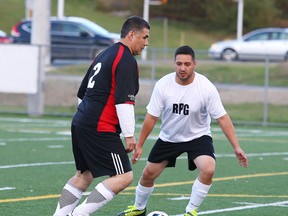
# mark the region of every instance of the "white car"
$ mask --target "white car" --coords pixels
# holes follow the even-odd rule
[[[0,30],[0,43],[12,43],[13,41],[12,37],[8,36],[5,31]]]
[[[208,51],[208,56],[215,59],[220,59],[228,61],[237,60],[264,60],[267,58],[274,60],[288,60],[288,28],[261,28],[263,29],[258,29],[246,34],[239,40],[226,40],[217,42],[211,45]]]

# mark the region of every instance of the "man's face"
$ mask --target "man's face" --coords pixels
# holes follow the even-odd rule
[[[149,29],[145,28],[142,31],[138,32],[133,31],[132,34],[132,49],[131,51],[133,55],[139,55],[149,43],[148,41],[149,37]]]
[[[196,65],[196,61],[194,59],[193,60],[191,55],[182,54],[178,54],[175,58],[175,63],[176,77],[176,81],[178,84],[185,85],[192,83],[192,82],[194,78],[194,69]]]

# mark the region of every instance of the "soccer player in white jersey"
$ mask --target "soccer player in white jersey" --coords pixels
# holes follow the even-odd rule
[[[188,46],[181,46],[176,50],[174,59],[176,72],[171,73],[165,76],[158,81],[155,86],[149,103],[147,107],[147,113],[142,127],[137,145],[132,157],[132,162],[136,163],[142,155],[143,146],[147,138],[153,129],[158,119],[161,115],[161,131],[157,140],[150,153],[146,166],[143,171],[136,190],[135,204],[117,215],[122,216],[146,215],[146,207],[148,200],[154,189],[154,181],[162,172],[167,167],[175,167],[177,157],[186,152],[188,157],[189,167],[191,171],[197,169],[199,173],[192,187],[191,196],[189,202],[186,207],[184,216],[197,216],[197,210],[207,195],[212,184],[212,180],[215,170],[215,157],[210,125],[211,121],[211,117],[217,121],[234,150],[234,152],[241,166],[248,167],[248,158],[238,142],[232,122],[229,116],[223,106],[218,92],[215,86],[204,76],[194,71],[196,64],[195,55],[193,49]]]

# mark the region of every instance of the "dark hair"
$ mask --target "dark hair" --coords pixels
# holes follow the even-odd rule
[[[123,23],[121,31],[121,38],[123,38],[127,35],[130,30],[138,32],[144,30],[142,29],[146,28],[150,30],[150,26],[148,22],[141,17],[137,16],[131,16]]]
[[[176,60],[176,56],[180,54],[191,55],[192,59],[195,60],[195,54],[193,49],[189,46],[182,46],[178,48],[175,52],[174,60],[175,58]]]

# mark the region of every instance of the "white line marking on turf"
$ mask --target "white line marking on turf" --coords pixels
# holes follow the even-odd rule
[[[17,188],[13,187],[2,187],[4,188],[0,188],[0,191],[9,190],[13,190]]]
[[[64,145],[49,145],[46,147],[53,149],[64,148]]]
[[[288,201],[285,201],[281,202],[268,203],[262,204],[252,204],[245,206],[230,208],[220,209],[205,211],[199,212],[198,215],[202,215],[218,213],[227,212],[238,211],[246,209],[250,209],[264,207],[275,206],[288,207],[285,205],[288,205]],[[174,216],[183,216],[183,214],[179,214],[177,215],[171,215]]]
[[[22,164],[8,165],[4,165],[0,166],[0,170],[1,169],[18,168],[23,167],[44,166],[55,165],[74,164],[74,161],[68,161],[64,162],[48,162],[40,163]],[[250,157],[269,156],[279,156],[288,155],[288,152],[272,152],[270,153],[257,153],[247,154],[249,158]],[[217,158],[234,157],[236,156],[233,154],[217,154]],[[178,159],[187,159],[187,157],[185,156],[180,156],[182,157],[178,157]],[[140,158],[140,161],[147,161],[147,158]]]
[[[18,168],[22,167],[26,167],[41,166],[56,165],[74,164],[74,162],[70,161],[66,162],[53,162],[39,163],[23,164],[10,165],[6,165],[0,166],[0,169]]]
[[[34,142],[45,141],[64,141],[71,140],[70,137],[56,137],[52,138],[48,137],[44,137],[40,138],[14,138],[0,139],[0,143],[1,141],[10,142],[17,142],[30,141],[32,142],[36,141]]]
[[[10,129],[8,130],[7,131],[7,132],[14,133],[22,133],[37,134],[49,134],[52,132],[48,131],[40,130],[32,129],[34,130],[30,129],[31,130],[25,129],[26,130],[22,129],[18,130],[14,129]]]
[[[60,132],[56,132],[56,134],[61,135],[67,135],[68,136],[69,135],[70,137],[71,133],[70,131],[58,131]]]

